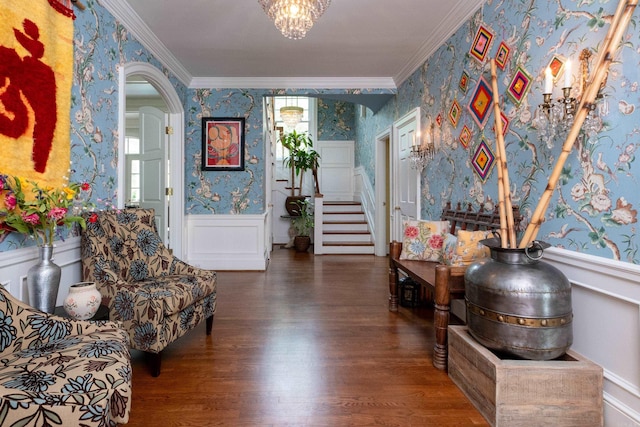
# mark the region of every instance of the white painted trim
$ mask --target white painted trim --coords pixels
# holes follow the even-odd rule
[[[205,88],[240,88],[263,89],[272,89],[276,88],[285,89],[389,89],[396,90],[397,87],[393,79],[389,77],[194,77],[189,85],[190,89]]]
[[[399,86],[430,58],[433,53],[445,42],[464,24],[468,21],[471,17],[482,5],[484,1],[455,0],[449,7],[450,13],[442,20],[433,33],[438,35],[426,41],[416,53],[393,79],[396,85]]]
[[[267,213],[258,215],[186,215],[186,221],[185,226],[189,237],[188,241],[186,262],[199,267],[216,270],[254,270],[265,271],[268,264],[269,250],[266,245],[265,231],[269,217]]]
[[[374,237],[375,247],[375,255],[380,256],[386,256],[388,253],[389,242],[387,241],[390,234],[391,230],[386,230],[386,232],[378,232],[386,228],[386,205],[391,202],[387,200],[387,190],[386,186],[387,180],[387,171],[390,167],[390,159],[388,155],[390,151],[392,134],[392,129],[390,126],[376,136],[375,149],[375,216],[374,227],[377,231]]]
[[[185,156],[184,151],[184,107],[172,84],[162,72],[151,64],[144,62],[130,62],[122,65],[119,70],[119,106],[118,135],[119,139],[118,152],[118,199],[117,206],[120,208],[124,207],[125,183],[124,168],[125,156],[124,151],[125,147],[126,101],[126,80],[129,75],[140,75],[145,77],[154,87],[158,91],[165,102],[169,111],[169,120],[168,125],[173,128],[173,134],[170,138],[171,143],[169,148],[170,168],[170,185],[174,191],[169,200],[170,213],[173,224],[184,224],[184,160]],[[172,237],[170,241],[170,247],[178,258],[183,259],[186,236],[183,231],[183,227],[171,227]]]

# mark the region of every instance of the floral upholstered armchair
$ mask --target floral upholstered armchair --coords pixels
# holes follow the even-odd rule
[[[202,322],[206,320],[206,334],[210,336],[216,305],[216,273],[189,265],[176,258],[162,243],[157,233],[153,209],[132,208],[121,210],[112,210],[85,214],[87,228],[82,232],[82,246],[83,280],[94,281],[102,295],[103,303],[109,307],[110,319],[122,322],[129,334],[131,347],[148,353],[151,359],[151,372],[154,377],[160,374],[161,351],[168,345]]]
[[[16,426],[114,426],[128,422],[131,403],[131,367],[127,333],[115,323],[108,321],[89,322],[67,319],[42,312],[12,297],[4,288],[0,285],[0,425],[5,427]]]

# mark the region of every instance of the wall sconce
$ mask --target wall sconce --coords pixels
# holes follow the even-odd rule
[[[565,63],[564,82],[562,89],[563,96],[554,101],[552,99],[553,82],[550,68],[545,69],[545,82],[543,96],[543,102],[538,107],[532,124],[537,131],[540,140],[544,142],[548,148],[553,148],[555,138],[565,139],[568,132],[572,125],[577,107],[581,100],[571,97],[572,84],[571,61]],[[602,129],[602,117],[605,113],[602,104],[596,112],[595,102],[591,106],[582,128],[587,135],[590,142],[594,143],[598,132]],[[584,48],[579,57],[581,68],[581,91],[583,94],[589,77],[589,60],[591,56],[591,50]],[[596,102],[604,97],[599,91]],[[600,88],[600,92],[606,83],[606,78]]]
[[[429,140],[423,140],[418,136],[412,145],[411,150],[409,155],[410,165],[412,168],[417,170],[422,171],[428,162],[434,158],[436,149],[435,144],[435,123],[431,123],[429,135]]]

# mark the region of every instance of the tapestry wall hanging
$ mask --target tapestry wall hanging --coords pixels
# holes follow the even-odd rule
[[[493,31],[489,28],[481,24],[478,29],[473,42],[469,54],[481,63],[484,63],[491,46],[494,36]]]
[[[526,95],[531,85],[532,80],[530,75],[520,66],[516,70],[516,72],[508,88],[507,92],[510,97],[514,102],[518,107]]]
[[[492,90],[484,77],[481,77],[478,81],[478,83],[470,101],[468,109],[481,130],[483,129],[490,114],[493,100]]]
[[[70,119],[71,89],[73,73],[73,14],[70,2],[55,0],[24,1],[20,0],[5,0],[0,3],[0,80],[4,89],[0,92],[0,143],[3,153],[0,157],[0,171],[4,174],[13,175],[37,182],[42,186],[58,187],[66,184],[70,162]]]
[[[472,157],[472,163],[474,170],[483,183],[486,181],[490,173],[495,162],[495,155],[487,143],[484,136],[483,136]]]

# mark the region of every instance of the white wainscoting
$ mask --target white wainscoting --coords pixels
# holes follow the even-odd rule
[[[605,427],[640,427],[640,266],[556,248],[545,249],[544,260],[562,270],[572,284],[572,299],[574,318],[573,326],[574,340],[572,349],[603,367],[604,373],[604,396]]]
[[[187,237],[187,254],[184,260],[190,264],[209,269],[220,270],[256,270],[263,271],[267,268],[270,250],[267,246],[266,232],[268,215],[217,215],[186,215]]]
[[[0,253],[0,284],[9,290],[11,294],[25,303],[29,303],[26,279],[28,269],[38,261],[38,247],[29,247]],[[79,282],[81,277],[80,237],[70,238],[63,242],[59,241],[55,243],[53,257],[53,261],[62,268],[61,279],[56,305],[62,305],[71,284]]]

